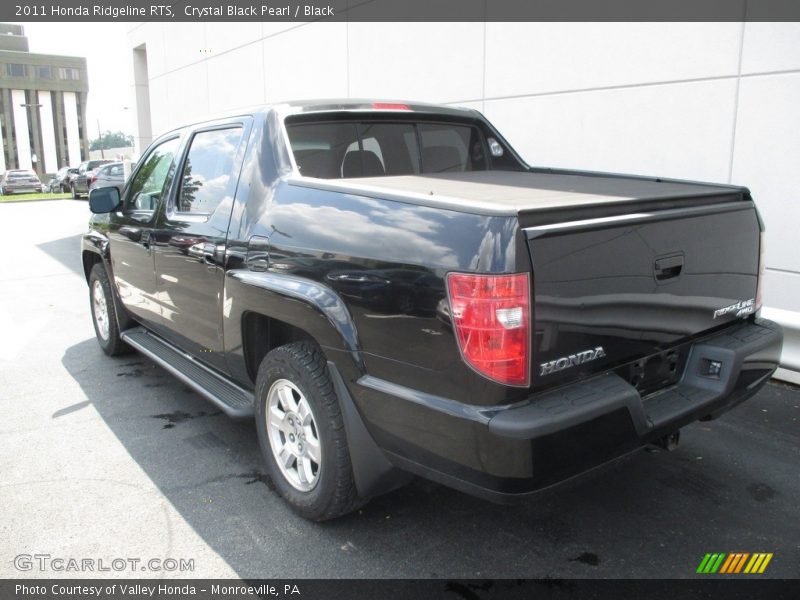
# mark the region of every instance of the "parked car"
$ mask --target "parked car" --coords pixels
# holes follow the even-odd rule
[[[749,191],[743,187],[529,166],[478,111],[433,105],[342,100],[284,104],[175,129],[158,138],[143,155],[121,195],[116,186],[92,190],[88,204],[95,215],[82,239],[82,257],[96,336],[102,351],[113,356],[135,347],[233,417],[255,417],[261,450],[274,487],[300,515],[317,521],[339,516],[417,475],[496,501],[520,498],[650,444],[674,448],[681,426],[721,415],[760,390],[778,367],[782,343],[781,326],[759,317],[763,276],[763,226]]]
[[[86,179],[90,181],[89,188],[90,190],[98,188],[111,186],[115,187],[121,192],[125,181],[124,172],[124,166],[122,162],[115,162],[99,167],[92,177]]]
[[[115,161],[106,159],[96,160],[85,161],[80,164],[78,168],[78,172],[70,182],[70,186],[72,197],[76,199],[83,195],[88,195],[89,191],[89,179],[93,178],[95,170],[99,167]]]
[[[71,188],[70,183],[70,175],[77,174],[78,172],[78,168],[63,167],[50,179],[48,186],[51,193],[61,192],[64,193],[70,192]]]
[[[18,169],[20,170],[9,170],[4,173],[0,179],[0,192],[4,195],[10,195],[16,193],[44,192],[45,188],[37,175],[34,171],[30,170]]]

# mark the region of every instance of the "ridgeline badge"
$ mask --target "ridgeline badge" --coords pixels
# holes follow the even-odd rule
[[[732,312],[736,311],[736,317],[743,317],[753,313],[755,310],[755,299],[753,298],[746,300],[741,300],[731,305],[715,310],[713,314],[713,319],[720,317]]]

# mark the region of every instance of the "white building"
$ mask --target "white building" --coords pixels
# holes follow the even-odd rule
[[[194,117],[256,104],[290,99],[336,97],[393,98],[459,104],[482,110],[530,164],[623,172],[748,185],[752,191],[767,226],[766,248],[765,315],[782,323],[788,334],[783,359],[782,376],[800,383],[800,254],[795,246],[800,225],[800,188],[795,178],[800,159],[800,24],[796,23],[313,23],[148,23],[131,25],[127,36],[134,62],[139,145],[146,145],[153,135]]]
[[[86,58],[34,53],[29,52],[28,40],[21,25],[0,23],[0,138],[4,144],[0,156],[0,174],[8,169],[31,169],[41,176],[47,173],[54,173],[64,166],[77,166],[88,154],[88,132],[85,125],[88,84]]]

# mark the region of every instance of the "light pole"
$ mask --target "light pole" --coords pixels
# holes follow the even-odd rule
[[[36,167],[38,167],[38,158],[35,152],[35,148],[31,148],[31,153],[32,165],[34,171],[39,175],[40,174]],[[23,103],[19,105],[29,110],[34,109],[40,109],[43,105],[40,103]],[[39,121],[39,127],[41,130],[41,121]],[[31,120],[29,117],[29,124]]]

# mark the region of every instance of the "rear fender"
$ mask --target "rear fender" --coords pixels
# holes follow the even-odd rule
[[[352,363],[344,368],[349,371],[354,366],[363,373],[364,369],[356,327],[344,302],[333,290],[314,281],[290,275],[242,270],[233,270],[226,273],[224,309],[224,332],[226,349],[235,354],[242,346],[241,324],[244,313],[253,311],[292,325],[306,332],[323,348],[338,351],[330,354],[341,356],[343,351],[351,359]]]

